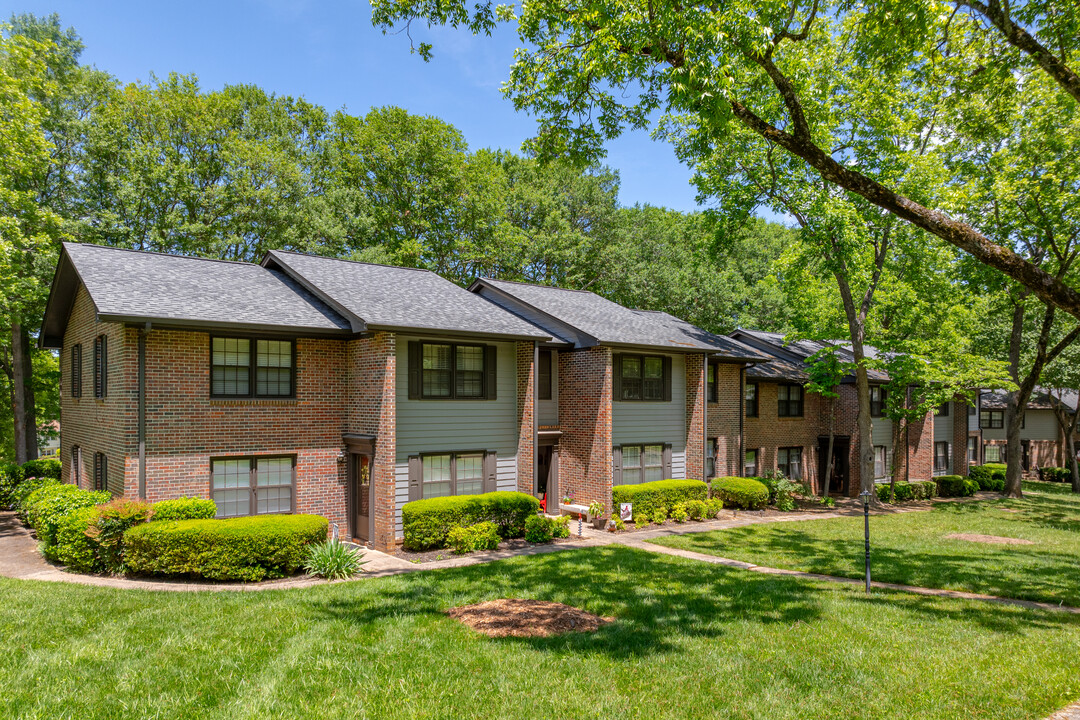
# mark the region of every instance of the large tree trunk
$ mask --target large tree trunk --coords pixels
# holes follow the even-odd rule
[[[36,414],[36,406],[32,383],[32,373],[31,350],[29,335],[21,323],[13,322],[11,326],[12,360],[12,384],[14,427],[14,438],[16,462],[20,464],[38,458]]]
[[[820,496],[824,497],[828,496],[831,483],[831,476],[834,464],[833,454],[834,450],[835,425],[836,405],[836,398],[830,398],[830,413],[829,436],[827,450],[826,466],[824,477],[820,479]]]
[[[1011,497],[1022,497],[1022,457],[1021,426],[1023,422],[1024,411],[1031,394],[1030,390],[1026,392],[1022,389],[1015,392],[1009,393],[1005,416],[1007,449],[1006,458],[1007,466],[1005,495]]]

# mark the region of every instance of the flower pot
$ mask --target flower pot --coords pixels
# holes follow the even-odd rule
[[[598,530],[602,530],[606,528],[608,521],[605,517],[595,517],[592,519],[593,527]]]

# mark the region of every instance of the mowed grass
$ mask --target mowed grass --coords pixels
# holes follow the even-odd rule
[[[767,576],[613,546],[517,558],[492,564],[296,590],[255,593],[158,593],[23,581],[0,580],[0,717],[9,718],[610,718],[929,718],[1038,719],[1080,697],[1080,616],[887,592],[864,595],[857,588]],[[503,597],[532,598],[565,602],[617,620],[594,634],[535,639],[491,639],[476,634],[442,614],[449,607]]]
[[[873,579],[887,582],[968,591],[1080,607],[1080,496],[1069,493],[1069,486],[1028,481],[1024,499],[937,504],[931,511],[871,517],[871,555]],[[864,520],[857,517],[748,526],[743,528],[667,537],[651,541],[659,544],[768,566],[856,578],[864,577]],[[945,538],[954,533],[980,534],[1031,540],[1033,545],[995,545]]]

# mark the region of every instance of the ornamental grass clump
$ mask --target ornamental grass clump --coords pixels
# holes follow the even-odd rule
[[[308,548],[307,555],[303,566],[308,575],[320,577],[330,580],[348,579],[358,573],[367,561],[362,559],[361,554],[353,547],[336,539],[331,539],[326,541],[312,544]]]

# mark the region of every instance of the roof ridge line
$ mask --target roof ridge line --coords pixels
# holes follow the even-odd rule
[[[143,250],[85,242],[65,241],[63,246],[82,246],[115,251],[119,251],[142,255],[147,255],[212,262],[255,267],[266,270],[259,263],[242,260],[234,260],[176,253],[171,253],[152,250]]]
[[[405,270],[431,274],[435,275],[445,280],[440,274],[432,270],[425,268],[417,268],[379,263],[375,263],[315,254],[289,250],[275,249],[266,251],[269,253],[279,253],[341,262],[374,267],[380,267],[398,270]]]
[[[560,291],[587,294],[593,295],[618,305],[618,304],[593,291],[583,289],[565,288],[552,285],[546,285],[521,281],[509,280],[479,276],[478,280],[518,285],[543,289],[552,289]]]

